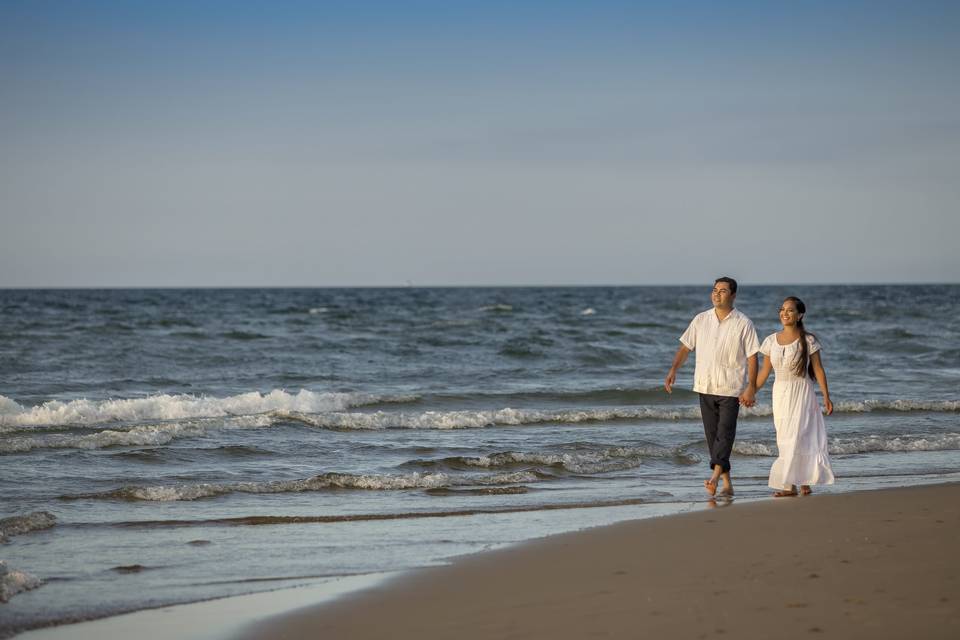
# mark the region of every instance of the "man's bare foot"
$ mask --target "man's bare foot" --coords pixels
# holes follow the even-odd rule
[[[719,491],[718,495],[726,497],[733,497],[734,493],[733,487],[728,485],[723,488],[723,489]]]
[[[717,484],[716,480],[710,479],[706,479],[708,480],[704,480],[704,486],[707,492],[712,496],[716,494],[717,490]]]
[[[797,491],[794,489],[789,490],[778,490],[773,493],[773,497],[794,497],[798,495]]]
[[[810,486],[806,485],[802,485],[801,488],[801,494],[805,496],[807,495],[811,495],[812,494],[812,490]]]

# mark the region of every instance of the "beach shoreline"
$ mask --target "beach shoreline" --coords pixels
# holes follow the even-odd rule
[[[650,637],[675,638],[741,637],[952,638],[960,636],[960,556],[954,552],[960,516],[960,483],[727,504],[719,508],[645,520],[637,520],[564,534],[457,559],[451,565],[421,569],[319,606],[311,606],[265,619],[236,636],[237,640],[321,637],[378,638]]]
[[[283,587],[271,590],[140,610],[89,620],[27,630],[12,636],[20,640],[95,640],[136,637],[140,640],[166,640],[173,637],[183,640],[228,640],[242,633],[258,620],[335,600],[354,591],[366,589],[396,577],[397,573],[373,573],[357,575],[335,576],[313,584]]]
[[[934,557],[933,549],[949,549],[960,521],[960,482],[776,499],[739,499],[730,503],[705,501],[702,508],[590,527],[453,558],[449,564],[389,573],[338,577],[324,583],[133,612],[96,620],[25,631],[15,637],[27,640],[89,640],[135,634],[146,640],[175,636],[192,640],[259,640],[268,638],[345,637],[441,638],[456,634],[468,638],[515,637],[549,635],[574,638],[590,636],[627,637],[644,629],[653,637],[718,637],[731,633],[750,638],[769,638],[770,625],[792,620],[796,627],[776,632],[782,637],[901,637],[907,630],[890,619],[909,615],[925,597],[930,624],[914,628],[926,638],[953,637],[960,629],[960,560],[955,556]],[[759,532],[793,531],[788,551],[776,556]],[[714,540],[707,560],[720,574],[703,573],[703,539]],[[907,574],[904,584],[890,587],[889,576]],[[943,578],[930,583],[922,578],[930,570]],[[920,546],[903,558],[901,545]],[[722,612],[715,624],[703,611]],[[806,589],[814,586],[824,592],[813,598]],[[824,535],[808,537],[825,522]],[[903,601],[915,608],[897,614]],[[872,524],[885,529],[862,534]],[[866,564],[872,553],[883,562]],[[880,576],[885,587],[870,586]],[[779,595],[782,607],[769,601]]]
[[[104,638],[137,636],[142,640],[166,640],[170,635],[170,620],[177,620],[176,637],[182,640],[228,640],[260,620],[337,599],[379,584],[387,584],[430,566],[445,565],[476,554],[481,554],[551,536],[638,519],[666,517],[705,508],[702,503],[683,502],[671,503],[628,503],[616,505],[583,505],[567,508],[550,508],[540,512],[539,517],[578,512],[581,516],[571,516],[548,527],[541,521],[541,527],[561,529],[548,534],[500,543],[477,552],[453,555],[430,564],[402,569],[328,576],[317,582],[315,578],[290,579],[290,584],[269,590],[182,603],[175,603],[14,632],[16,637],[26,640],[100,640]],[[479,517],[489,518],[515,514],[505,511],[497,514],[459,516],[468,519]],[[585,512],[594,518],[592,524],[574,526],[571,519],[585,521]],[[5,634],[0,628],[0,638],[13,637]],[[529,510],[521,510],[518,515],[529,514]]]

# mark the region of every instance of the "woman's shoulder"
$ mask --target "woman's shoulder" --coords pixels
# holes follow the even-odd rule
[[[766,355],[770,355],[772,349],[772,345],[776,343],[776,332],[767,336],[761,343],[760,348],[760,352]]]
[[[821,346],[820,342],[815,335],[808,333],[805,336],[805,337],[809,347],[819,350]]]

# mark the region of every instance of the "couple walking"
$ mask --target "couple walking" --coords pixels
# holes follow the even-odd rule
[[[730,457],[734,442],[740,405],[754,407],[756,393],[764,385],[772,370],[775,374],[773,389],[773,413],[779,456],[771,468],[768,485],[776,490],[774,496],[785,497],[811,493],[811,484],[831,484],[834,479],[828,456],[825,423],[810,379],[815,379],[820,387],[827,416],[833,409],[819,352],[820,346],[814,335],[807,332],[802,322],[806,309],[804,303],[792,295],[784,300],[779,311],[779,318],[783,328],[759,343],[752,321],[734,307],[738,283],[728,276],[716,279],[711,295],[713,308],[696,315],[680,338],[681,342],[665,380],[665,390],[671,393],[678,371],[691,351],[696,351],[693,391],[698,392],[712,475],[703,483],[709,495],[718,495],[732,496],[734,491],[730,476]],[[766,356],[758,372],[758,352]]]

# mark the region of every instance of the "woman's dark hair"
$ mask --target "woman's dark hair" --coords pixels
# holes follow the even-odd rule
[[[809,358],[807,335],[813,336],[815,340],[815,335],[806,331],[801,317],[798,317],[797,324],[800,335],[799,339],[800,345],[800,349],[799,356],[794,365],[794,373],[799,377],[804,377],[805,373],[815,380],[814,370]],[[805,305],[800,299],[794,296],[789,296],[783,300],[785,302],[789,301],[793,302],[799,315],[805,314],[806,310]]]

